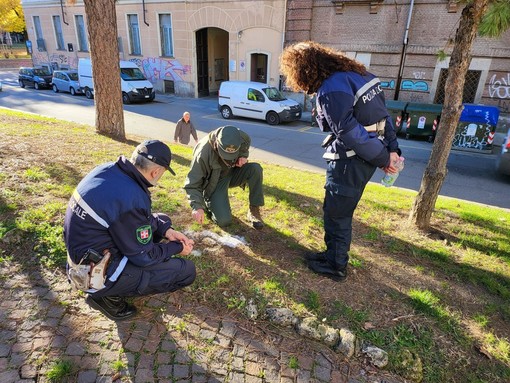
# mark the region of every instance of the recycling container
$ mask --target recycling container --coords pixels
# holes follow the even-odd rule
[[[407,120],[406,139],[408,139],[412,136],[426,136],[431,143],[434,140],[437,127],[439,123],[442,109],[442,104],[408,103],[406,110],[408,116]]]
[[[463,108],[452,144],[452,148],[456,149],[473,151],[492,152],[492,145],[499,116],[499,107],[493,106],[470,104],[463,104]]]
[[[408,101],[392,100],[385,100],[386,107],[392,119],[395,130],[397,134],[401,132],[402,128],[405,127],[406,115],[406,108],[408,104]]]

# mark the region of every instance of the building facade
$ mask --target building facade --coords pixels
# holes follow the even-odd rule
[[[287,0],[286,44],[299,41],[313,40],[343,51],[362,62],[381,79],[387,98],[420,103],[444,103],[444,85],[447,75],[449,60],[438,59],[438,52],[442,50],[447,54],[451,54],[453,41],[463,5],[455,0],[312,0]],[[476,38],[472,51],[472,58],[466,80],[463,98],[465,103],[479,103],[498,106],[501,112],[510,112],[510,29],[499,39]],[[403,43],[407,29],[407,41]]]
[[[280,81],[278,59],[282,49],[284,33],[286,0],[264,1],[253,0],[223,1],[195,1],[117,0],[116,5],[120,59],[136,62],[158,91],[191,97],[205,96],[218,91],[221,82],[227,80],[254,80],[278,86]],[[85,9],[82,1],[78,0],[75,5],[70,5],[64,0],[22,0],[34,65],[50,66],[54,69],[77,69],[79,58],[90,57]]]
[[[280,86],[278,59],[285,44],[307,40],[314,40],[341,50],[362,62],[382,80],[387,98],[405,101],[441,104],[444,100],[444,87],[450,59],[441,60],[438,56],[439,50],[451,54],[452,44],[463,6],[455,0],[240,0],[233,1],[199,0],[118,0],[116,4],[120,59],[136,62],[157,90],[185,96],[197,97],[216,93],[222,80],[252,80]],[[79,0],[72,6],[64,0],[22,0],[29,38],[32,44],[34,65],[46,65],[56,69],[77,68],[78,58],[90,57],[86,17],[83,2]],[[477,38],[474,44],[464,92],[464,102],[499,106],[501,112],[510,112],[510,30],[499,39]],[[305,97],[293,95],[299,102],[306,103]]]

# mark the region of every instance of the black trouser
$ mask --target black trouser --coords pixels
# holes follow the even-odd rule
[[[328,161],[326,174],[325,195],[323,207],[324,219],[324,226],[325,234],[324,238],[327,248],[326,253],[326,257],[332,266],[336,269],[346,269],[349,258],[348,254],[352,238],[352,217],[366,185],[377,168],[356,156],[345,159]]]
[[[150,266],[144,267],[139,267],[130,262],[127,263],[119,278],[114,283],[107,281],[105,288],[91,295],[94,297],[113,296],[127,297],[130,296],[141,296],[175,291],[191,284],[195,280],[196,274],[195,266],[193,262],[189,260],[177,257],[173,257],[167,261]]]

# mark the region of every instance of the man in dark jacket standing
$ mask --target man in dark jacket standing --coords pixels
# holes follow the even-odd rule
[[[252,226],[257,229],[262,229],[263,223],[260,214],[259,207],[264,205],[264,199],[262,187],[263,177],[262,167],[257,163],[248,163],[249,150],[251,139],[246,133],[233,126],[225,126],[217,129],[201,139],[194,149],[191,167],[185,182],[185,188],[192,211],[193,218],[199,223],[203,224],[205,212],[209,212],[212,220],[220,226],[226,226],[232,223],[232,214],[228,194],[228,188],[248,185],[249,191],[249,209],[247,217]]]
[[[129,161],[122,155],[117,161],[98,166],[79,183],[69,202],[64,223],[64,238],[68,253],[68,277],[74,287],[88,293],[86,302],[112,320],[120,320],[130,318],[136,313],[136,309],[125,301],[123,297],[147,295],[174,291],[189,285],[194,281],[196,274],[194,263],[174,255],[189,255],[193,248],[193,241],[172,228],[172,222],[166,214],[152,213],[149,188],[155,185],[166,170],[176,175],[170,167],[171,151],[162,141],[150,140],[138,145]]]
[[[196,130],[193,124],[190,119],[190,113],[186,111],[183,113],[183,117],[177,122],[174,135],[174,142],[183,144],[188,145],[190,141],[190,136],[193,136],[195,143],[198,143],[198,138]]]
[[[347,277],[348,252],[351,244],[353,214],[366,185],[378,167],[390,173],[394,173],[398,171],[394,165],[401,154],[391,120],[385,105],[385,100],[379,79],[367,71],[363,65],[339,52],[314,42],[309,41],[295,44],[285,48],[281,58],[281,69],[288,85],[294,90],[302,90],[310,94],[316,93],[317,122],[321,131],[330,132],[322,145],[327,150],[323,157],[327,160],[327,168],[323,209],[326,251],[306,255],[308,267],[313,271],[339,281]]]

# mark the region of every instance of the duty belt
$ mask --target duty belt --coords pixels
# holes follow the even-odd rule
[[[379,140],[384,138],[385,127],[386,123],[386,119],[383,119],[378,122],[368,126],[364,126],[367,132],[377,132]],[[330,145],[336,138],[335,133],[330,133],[323,142],[322,147],[326,147]],[[322,157],[328,160],[336,160],[342,157],[337,153],[332,153],[326,152]],[[356,155],[355,151],[351,149],[345,152],[346,159],[352,157]]]
[[[374,124],[368,126],[364,126],[368,133],[369,132],[377,132],[379,136],[383,136],[384,134],[386,122],[386,119],[383,119],[378,122]]]
[[[106,280],[106,271],[111,255],[108,249],[103,251],[103,258],[97,263],[82,264],[83,260],[78,264],[74,263],[68,252],[67,260],[69,266],[68,275],[72,285],[75,289],[91,293],[95,292],[104,288]]]

